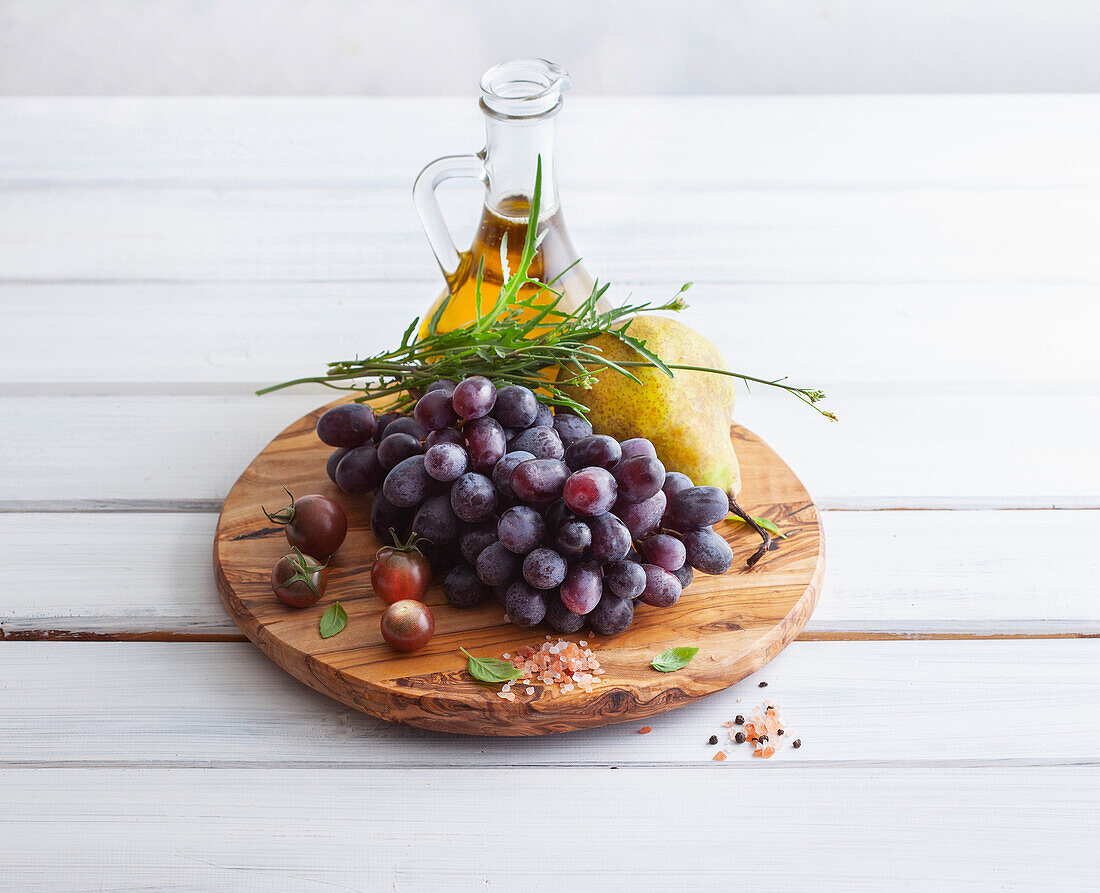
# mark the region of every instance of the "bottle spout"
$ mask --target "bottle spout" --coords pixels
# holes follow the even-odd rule
[[[480,84],[482,94],[481,106],[487,113],[504,118],[532,118],[554,113],[561,107],[561,93],[571,86],[572,81],[567,71],[561,66],[541,58],[525,58],[507,61],[491,67],[483,75]]]

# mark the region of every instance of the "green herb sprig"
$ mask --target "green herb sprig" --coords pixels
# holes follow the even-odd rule
[[[428,323],[426,334],[417,340],[420,318],[415,318],[405,331],[398,347],[366,358],[332,362],[324,375],[301,378],[266,387],[256,392],[264,394],[294,385],[316,383],[338,390],[363,392],[356,401],[386,399],[381,411],[406,411],[417,401],[413,393],[444,377],[458,381],[470,375],[484,375],[499,384],[520,384],[541,392],[539,399],[584,415],[589,409],[563,392],[563,385],[590,389],[606,369],[639,382],[633,368],[655,368],[672,378],[675,370],[709,372],[786,390],[832,421],[835,415],[816,406],[826,396],[821,390],[791,386],[784,378],[770,380],[714,368],[665,363],[639,339],[629,335],[630,316],[643,312],[683,310],[687,305],[681,294],[691,286],[686,283],[675,297],[662,303],[626,304],[601,313],[596,307],[610,285],[596,283],[589,297],[571,313],[559,308],[565,293],[554,286],[558,279],[546,284],[527,275],[540,243],[537,237],[542,178],[541,157],[537,169],[524,247],[516,273],[507,274],[493,305],[484,309],[481,294],[483,262],[478,271],[475,296],[478,318],[450,331],[437,331],[451,296],[444,298]],[[634,349],[640,360],[613,362],[589,342],[600,334],[608,334]],[[536,290],[527,297],[520,297],[521,290],[532,285]]]

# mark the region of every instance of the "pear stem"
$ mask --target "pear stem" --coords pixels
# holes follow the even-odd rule
[[[754,554],[746,560],[746,569],[751,571],[764,555],[769,551],[772,541],[771,534],[760,525],[756,521],[752,516],[741,508],[733,496],[727,494],[730,511],[739,517],[752,527],[762,539],[762,543]]]

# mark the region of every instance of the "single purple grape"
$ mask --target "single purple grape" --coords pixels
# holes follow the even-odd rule
[[[349,450],[338,463],[336,470],[336,485],[347,494],[364,494],[377,489],[383,482],[385,471],[379,462],[376,448],[372,445],[364,445]]]
[[[648,499],[638,503],[629,503],[622,500],[618,500],[612,510],[625,524],[634,539],[640,540],[658,528],[666,509],[666,498],[663,491],[659,491]]]
[[[591,424],[585,419],[559,409],[554,417],[553,426],[559,435],[563,443],[567,448],[573,443],[594,433]]]
[[[530,389],[520,385],[507,385],[498,389],[493,414],[503,427],[524,429],[532,425],[538,413],[537,400],[534,394]]]
[[[590,528],[582,521],[576,520],[566,522],[558,527],[555,542],[558,549],[562,554],[572,558],[580,558],[591,545],[592,537]]]
[[[557,587],[565,578],[567,570],[567,564],[564,558],[552,549],[543,547],[535,549],[528,554],[524,560],[522,569],[524,578],[531,586],[541,590],[548,590]]]
[[[476,568],[478,575],[482,581],[491,586],[506,585],[520,574],[521,558],[498,542],[493,542],[486,546],[477,557]]]
[[[402,461],[412,456],[419,455],[422,451],[422,447],[419,441],[409,434],[403,433],[392,433],[383,438],[377,449],[379,462],[387,471],[395,467]]]
[[[565,461],[573,471],[588,467],[595,466],[607,469],[613,468],[622,458],[621,448],[618,442],[606,435],[592,435],[578,439],[568,446],[565,455]]]
[[[506,453],[506,441],[503,429],[498,421],[490,417],[484,417],[465,423],[463,430],[463,441],[473,469],[488,474]]]
[[[445,378],[440,378],[428,385],[424,390],[424,394],[437,390],[445,390],[453,392],[457,385],[453,379]],[[422,394],[418,396],[424,396]]]
[[[642,564],[646,577],[646,585],[640,598],[644,603],[656,607],[668,607],[675,603],[680,596],[682,589],[680,582],[673,574],[662,568],[652,564]]]
[[[460,526],[459,520],[452,508],[447,496],[438,495],[427,498],[417,510],[412,522],[412,530],[421,537],[437,545],[445,545],[453,542],[458,538]]]
[[[444,389],[437,389],[425,393],[418,401],[413,411],[413,418],[422,427],[429,431],[450,427],[459,419],[453,408],[451,398],[451,391]]]
[[[561,497],[565,482],[570,473],[564,462],[554,459],[535,459],[525,461],[516,466],[511,475],[511,487],[517,498],[524,502],[535,504],[547,502]]]
[[[553,428],[548,426],[536,426],[527,429],[519,433],[508,445],[509,451],[526,451],[531,453],[537,458],[562,459],[565,451],[559,436]]]
[[[337,483],[335,474],[338,465],[341,459],[348,453],[350,448],[338,448],[331,453],[326,464],[326,470],[329,477],[333,483]]]
[[[473,568],[464,564],[458,564],[449,571],[443,585],[444,594],[451,605],[458,608],[469,608],[479,605],[491,597],[492,593],[490,588],[482,582]]]
[[[554,415],[551,407],[540,401],[537,404],[536,416],[530,427],[549,426],[553,426]]]
[[[596,634],[608,636],[615,635],[624,631],[630,627],[634,618],[634,603],[629,599],[623,599],[610,593],[606,593],[586,619],[588,623]]]
[[[656,458],[657,456],[656,450],[652,442],[645,438],[638,437],[622,441],[620,445],[622,453],[622,461],[639,456],[650,456]]]
[[[716,486],[699,486],[683,490],[670,498],[667,511],[671,519],[678,528],[683,529],[705,528],[717,523],[726,517],[730,510],[728,494]]]
[[[351,448],[363,445],[370,441],[377,427],[377,421],[373,411],[369,406],[359,403],[345,403],[329,409],[321,416],[316,425],[316,432],[320,440],[330,446]]]
[[[497,537],[506,548],[517,554],[524,555],[536,548],[544,537],[544,522],[542,516],[533,508],[522,504],[508,509],[501,515],[496,528]]]
[[[400,416],[390,422],[386,431],[387,436],[396,433],[404,433],[412,436],[419,441],[423,441],[427,436],[428,432],[410,416]]]
[[[631,547],[631,535],[625,524],[614,514],[606,513],[587,520],[592,538],[589,554],[592,559],[601,563],[613,562],[625,558]]]
[[[617,596],[626,599],[633,599],[639,597],[645,589],[646,583],[646,577],[645,572],[641,565],[632,561],[622,560],[607,565],[604,569],[604,586]]]
[[[617,465],[614,474],[618,487],[619,497],[623,502],[638,503],[650,498],[661,490],[666,474],[664,466],[656,457],[642,455],[625,459]]]
[[[572,510],[583,516],[595,516],[608,512],[616,502],[617,494],[617,484],[615,479],[607,469],[600,467],[588,467],[575,472],[566,480],[563,490],[563,502]]]
[[[603,595],[603,583],[600,565],[594,561],[583,561],[570,566],[560,587],[560,596],[564,606],[574,613],[586,615],[594,609]]]
[[[505,602],[505,611],[510,621],[514,624],[521,627],[534,627],[545,618],[547,610],[547,600],[545,594],[522,581],[518,581],[511,584],[507,590]]]
[[[686,560],[686,548],[681,540],[669,534],[657,534],[648,538],[643,544],[643,551],[648,562],[663,568],[668,571],[673,573],[683,567]]]
[[[456,386],[452,398],[452,403],[455,411],[459,417],[468,420],[478,419],[488,415],[494,407],[497,397],[497,389],[487,377],[476,375],[465,379]]]
[[[687,588],[694,579],[694,572],[690,564],[686,563],[680,568],[672,572],[680,582],[682,590]]]
[[[425,454],[425,469],[430,476],[441,482],[450,482],[455,480],[467,471],[469,464],[469,459],[465,451],[461,446],[451,443],[440,443],[429,448]]]
[[[709,574],[720,575],[728,572],[733,562],[733,552],[726,540],[709,527],[689,531],[684,534],[684,543],[686,550],[688,564],[696,569]]]
[[[424,459],[422,455],[416,455],[403,460],[386,475],[382,490],[388,500],[396,506],[403,507],[412,507],[423,501],[426,497],[436,491],[438,483],[428,475],[424,467]]]
[[[424,441],[425,446],[428,448],[443,443],[453,443],[461,446],[463,442],[463,435],[458,429],[451,427],[439,429],[429,432]]]
[[[451,485],[450,500],[452,507],[459,518],[468,523],[474,523],[485,519],[495,511],[498,501],[496,491],[490,478],[475,472],[467,472],[461,476]]]
[[[665,479],[662,489],[667,499],[670,499],[675,494],[684,490],[692,488],[694,485],[690,477],[680,472],[671,471],[666,473]]]

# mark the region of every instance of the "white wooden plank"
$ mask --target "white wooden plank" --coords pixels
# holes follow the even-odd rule
[[[1094,96],[763,96],[591,97],[579,86],[568,97],[558,124],[563,186],[568,190],[618,183],[624,186],[683,184],[696,188],[739,184],[896,186],[1097,185],[1095,159],[1100,153],[1100,101]],[[471,82],[466,97],[396,98],[360,97],[6,97],[0,100],[0,176],[9,183],[189,182],[227,185],[278,183],[318,184],[339,181],[406,187],[425,162],[439,155],[475,150],[485,136],[476,104],[476,84]],[[592,134],[600,134],[600,152],[592,149]]]
[[[573,190],[564,199],[570,227],[591,273],[605,280],[759,282],[929,282],[1100,281],[1100,265],[1091,236],[1100,228],[1100,186],[948,189],[917,187],[886,189],[747,186],[685,189],[674,183],[662,190],[605,186]],[[382,280],[431,276],[434,264],[413,210],[408,187],[337,186],[261,188],[132,186],[12,189],[0,194],[0,266],[6,279],[152,279],[242,281]]]
[[[802,740],[802,748],[783,747],[774,760],[783,764],[902,764],[906,765],[1095,764],[1100,758],[1100,639],[1078,639],[797,642],[752,678],[695,704],[645,721],[654,731],[638,735],[639,722],[533,739],[490,739],[425,732],[379,721],[328,700],[284,673],[249,643],[102,643],[7,642],[0,649],[0,764],[53,766],[65,764],[264,765],[452,766],[603,765],[673,765],[709,762],[715,751],[706,740],[715,733],[728,743],[729,761],[759,764],[746,747],[730,744],[725,723],[765,702],[778,705],[790,736]]]
[[[135,890],[162,891],[408,891],[562,890],[653,891],[694,887],[726,888],[760,871],[776,889],[821,890],[978,889],[1090,890],[1095,888],[1098,769],[872,770],[737,771],[724,764],[672,771],[575,769],[394,772],[367,769],[227,770],[3,770],[0,822],[6,844],[0,857],[4,878],[22,893]],[[571,816],[560,831],[548,832],[500,831],[495,827],[525,805],[549,800],[551,812],[576,805],[584,815],[575,831]]]
[[[971,388],[950,392],[851,386],[834,393],[828,405],[842,416],[839,423],[828,423],[789,396],[760,389],[739,401],[738,420],[766,438],[802,478],[820,506],[827,508],[966,507],[1100,507],[1100,394]],[[328,399],[332,392],[312,393],[300,390],[267,396],[0,397],[0,509],[89,508],[100,504],[215,507],[257,452],[287,424]],[[745,504],[753,506],[752,493],[744,493]]]
[[[1001,511],[931,512],[830,512],[825,514],[828,559],[823,595],[804,635],[877,634],[904,635],[1007,635],[1100,634],[1100,607],[1094,595],[1100,560],[1094,545],[1100,533],[1100,512]],[[235,635],[237,630],[223,610],[207,567],[216,519],[212,514],[123,513],[35,514],[0,514],[0,540],[21,560],[35,563],[36,572],[7,592],[0,608],[0,636],[163,635]],[[64,555],[64,561],[42,563],[35,556]]]
[[[424,313],[441,286],[441,278],[381,283],[0,283],[5,326],[0,335],[0,387],[3,393],[84,392],[104,382],[130,393],[153,384],[194,385],[210,392],[230,383],[256,385],[323,371],[326,362],[393,347],[412,316]],[[1088,284],[853,284],[699,283],[686,295],[691,307],[678,318],[713,338],[740,372],[831,385],[839,394],[850,382],[935,382],[954,386],[961,382],[1096,382],[1100,375],[1092,338],[1100,328],[1100,286]],[[617,284],[611,292],[619,299],[654,300],[675,294],[682,282]]]

